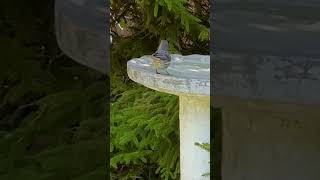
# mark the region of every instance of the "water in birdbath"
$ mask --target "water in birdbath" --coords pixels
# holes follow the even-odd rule
[[[184,78],[208,79],[209,79],[210,75],[210,56],[193,54],[193,55],[184,56],[177,54],[172,54],[171,57],[171,61],[170,65],[167,70],[169,74],[164,74],[162,75],[166,75]],[[142,69],[146,71],[152,71],[156,72],[152,65],[150,56],[143,56],[140,58],[131,60],[131,63],[133,63],[140,67]]]

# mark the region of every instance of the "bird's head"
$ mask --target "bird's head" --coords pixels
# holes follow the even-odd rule
[[[167,51],[169,50],[169,45],[167,40],[161,40],[159,45],[158,50]]]

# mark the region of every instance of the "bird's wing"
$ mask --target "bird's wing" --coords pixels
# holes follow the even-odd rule
[[[158,58],[164,61],[170,61],[170,56],[168,52],[167,51],[159,50],[157,51],[153,54],[153,56]]]

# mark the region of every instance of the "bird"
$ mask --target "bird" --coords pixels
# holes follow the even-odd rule
[[[152,63],[153,67],[156,69],[156,73],[159,74],[158,70],[164,70],[169,74],[167,70],[168,66],[170,65],[171,59],[170,55],[168,51],[169,47],[168,41],[166,40],[161,40],[158,48],[156,52],[151,55]]]

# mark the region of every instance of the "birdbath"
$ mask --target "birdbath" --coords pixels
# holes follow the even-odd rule
[[[318,93],[320,88],[319,81],[320,67],[316,60],[304,59],[297,59],[300,61],[308,61],[313,65],[309,74],[315,78],[310,78],[299,74],[303,70],[303,66],[297,66],[291,69],[291,77],[287,78],[282,76],[285,72],[286,62],[275,57],[264,57],[269,59],[258,63],[259,59],[248,63],[245,58],[240,58],[236,62],[222,56],[215,59],[215,66],[217,70],[215,75],[213,88],[215,93],[212,95],[214,99],[214,106],[222,108],[222,179],[231,180],[237,180],[241,179],[250,180],[281,180],[285,179],[296,180],[306,179],[307,180],[316,180],[320,179],[319,165],[320,157],[320,126],[319,122],[320,118],[320,106]],[[245,71],[249,67],[253,68],[252,71]],[[224,68],[228,65],[233,67],[228,69]]]
[[[109,55],[108,40],[106,34],[106,30],[109,29],[109,24],[104,20],[109,19],[109,10],[108,6],[104,1],[90,0],[55,0],[55,33],[58,45],[65,54],[77,62],[105,74],[109,74],[109,66],[108,59]]]
[[[179,96],[180,152],[180,162],[181,180],[194,180],[209,179],[209,177],[201,176],[210,171],[210,167],[209,163],[210,157],[209,153],[194,144],[197,142],[200,143],[210,143],[210,56],[206,55],[193,55],[185,56],[174,54],[171,57],[171,63],[167,70],[169,74],[157,74],[155,70],[152,66],[150,57],[145,56],[128,61],[127,68],[128,76],[134,81],[154,90]]]
[[[214,24],[214,33],[216,46],[210,47],[217,47],[216,54],[213,58],[214,75],[212,80],[213,98],[213,105],[222,109],[222,162],[221,167],[223,180],[319,180],[320,144],[320,55],[319,47],[320,35],[319,21],[320,17],[319,2],[311,0],[291,1],[249,1],[233,0],[220,2],[216,9],[216,20]],[[297,14],[304,14],[298,17]]]

